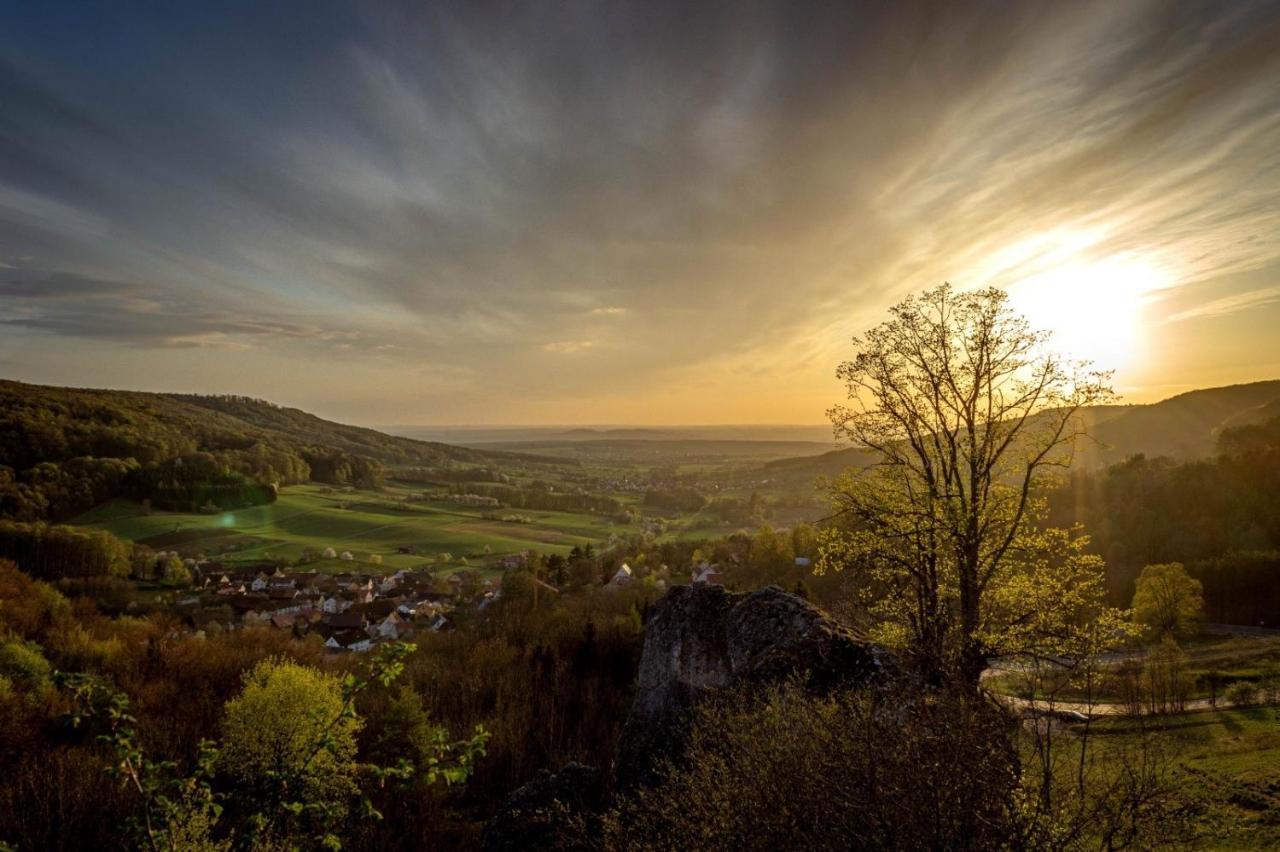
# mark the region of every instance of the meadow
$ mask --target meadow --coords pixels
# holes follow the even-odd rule
[[[409,502],[404,499],[421,491],[392,485],[381,490],[341,490],[319,485],[297,485],[282,489],[278,500],[271,504],[212,514],[147,511],[139,502],[120,499],[110,501],[75,519],[74,523],[104,529],[124,539],[140,542],[158,550],[175,550],[184,555],[200,554],[226,562],[251,562],[278,559],[296,561],[308,554],[332,549],[338,554],[349,552],[353,559],[320,559],[309,564],[319,571],[348,571],[358,564],[361,570],[391,572],[423,565],[487,567],[501,556],[533,549],[545,553],[566,553],[576,545],[596,544],[623,528],[608,518],[586,514],[523,509],[518,512],[531,523],[497,520],[483,516],[493,511],[441,501]]]
[[[1280,847],[1280,710],[1274,707],[1257,707],[1150,717],[1100,719],[1093,722],[1093,734],[1121,745],[1154,736],[1162,745],[1173,770],[1178,795],[1187,803],[1178,815],[1187,823],[1191,848],[1222,850],[1254,850]]]

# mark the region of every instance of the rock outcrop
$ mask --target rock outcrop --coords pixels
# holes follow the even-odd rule
[[[663,758],[677,756],[687,737],[690,710],[702,699],[734,688],[777,681],[797,674],[818,692],[840,685],[866,682],[880,675],[885,665],[879,649],[861,640],[803,599],[772,586],[752,593],[732,593],[713,585],[676,586],[650,608],[634,703],[626,721],[615,762],[615,789],[623,794],[652,779],[654,769]],[[592,849],[603,804],[599,799],[603,779],[598,770],[571,763],[556,774],[545,772],[510,795],[483,832],[486,851]]]
[[[793,675],[803,676],[814,689],[823,690],[837,685],[864,682],[880,674],[884,664],[881,653],[803,599],[772,586],[752,593],[731,593],[714,585],[676,586],[652,607],[646,629],[635,699],[625,725],[615,767],[619,790],[647,781],[659,760],[678,754],[688,727],[688,712],[700,699],[715,693],[755,683],[768,683]]]

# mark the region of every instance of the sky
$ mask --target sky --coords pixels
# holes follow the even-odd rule
[[[1066,352],[1115,369],[1115,386],[1127,402],[1154,401],[1189,389],[1280,377],[1280,3],[1274,2],[596,2],[116,3],[0,3],[0,376],[49,384],[252,395],[350,422],[370,424],[625,424],[816,423],[843,392],[833,373],[855,334],[881,321],[890,304],[947,279],[960,288],[997,285]]]

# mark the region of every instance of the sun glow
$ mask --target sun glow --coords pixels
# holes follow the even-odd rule
[[[1121,370],[1137,366],[1146,344],[1145,309],[1159,291],[1171,285],[1168,276],[1147,259],[1127,254],[1092,260],[1071,260],[1019,281],[1008,288],[1014,308],[1025,315],[1033,327],[1051,332],[1051,348],[1071,358],[1092,361],[1098,368]]]

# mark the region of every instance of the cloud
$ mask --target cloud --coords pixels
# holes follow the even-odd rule
[[[375,344],[369,331],[323,326],[258,312],[238,314],[229,310],[214,310],[209,304],[176,298],[167,288],[99,279],[66,272],[12,268],[0,270],[0,307],[6,308],[0,324],[69,337],[116,342],[138,347],[240,350],[285,343],[305,343],[348,347],[369,342],[370,348],[385,349],[387,344]]]
[[[1280,300],[1280,285],[1233,295],[1217,299],[1171,315],[1165,321],[1172,323],[1193,319],[1221,317]]]
[[[604,316],[615,317],[627,314],[627,309],[620,307],[612,306],[610,307],[599,307],[591,309],[590,314],[594,316]]]
[[[591,341],[560,341],[545,344],[541,347],[545,351],[560,354],[571,354],[592,348],[595,344]]]

